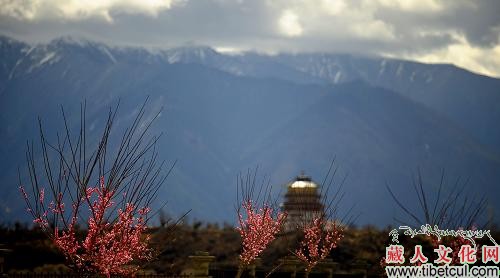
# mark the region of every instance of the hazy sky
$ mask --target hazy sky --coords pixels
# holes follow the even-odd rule
[[[270,53],[283,52],[343,52],[381,55],[427,62],[441,62],[452,63],[479,73],[500,77],[500,0],[350,0],[122,0],[0,0],[0,33],[31,42],[46,41],[65,34],[118,45],[136,45],[152,47],[168,47],[191,43],[208,45],[224,51],[251,50]]]

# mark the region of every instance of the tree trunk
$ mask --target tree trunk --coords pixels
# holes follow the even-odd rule
[[[241,266],[239,266],[238,269],[238,271],[236,275],[236,278],[240,278],[243,272],[244,268]]]

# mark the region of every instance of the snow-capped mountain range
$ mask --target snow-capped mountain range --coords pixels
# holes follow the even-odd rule
[[[192,217],[215,221],[234,221],[235,177],[238,172],[257,165],[278,187],[304,170],[320,182],[332,157],[336,155],[342,173],[350,173],[346,185],[346,205],[357,203],[357,210],[361,213],[360,222],[384,225],[392,222],[395,207],[385,189],[386,182],[394,186],[407,202],[417,201],[415,196],[405,194],[411,185],[411,174],[420,166],[429,184],[429,191],[434,188],[443,167],[450,183],[459,177],[468,178],[476,193],[492,196],[500,194],[500,80],[475,74],[451,65],[432,65],[393,59],[342,54],[311,53],[267,55],[252,52],[228,55],[203,46],[189,46],[163,50],[127,47],[113,47],[100,43],[68,37],[60,38],[45,44],[31,45],[5,37],[0,37],[0,153],[2,157],[0,179],[0,218],[5,221],[27,220],[17,189],[17,166],[23,165],[25,141],[37,138],[36,117],[41,116],[50,132],[60,127],[59,105],[76,112],[82,100],[87,100],[89,120],[98,126],[100,115],[121,98],[124,124],[133,110],[149,95],[152,112],[161,106],[166,107],[154,130],[167,132],[161,143],[161,152],[167,160],[179,159],[179,163],[160,195],[169,202],[169,210],[175,214],[193,208]],[[494,217],[500,210],[500,206],[492,201],[488,210]]]

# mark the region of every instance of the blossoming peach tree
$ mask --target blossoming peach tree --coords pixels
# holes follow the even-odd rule
[[[34,150],[33,143],[28,144],[26,155],[28,164],[29,187],[24,186],[20,179],[20,190],[35,224],[45,232],[65,255],[69,267],[78,272],[103,274],[107,276],[132,274],[138,270],[137,263],[152,260],[154,252],[148,245],[149,237],[147,227],[151,205],[169,172],[164,173],[163,168],[164,163],[157,163],[158,154],[155,147],[158,137],[146,138],[152,123],[160,113],[153,115],[151,120],[145,121],[145,101],[131,125],[123,132],[121,138],[111,143],[114,139],[110,137],[119,105],[109,111],[99,139],[93,141],[87,134],[85,119],[86,103],[81,104],[79,131],[77,137],[73,137],[63,108],[62,113],[64,121],[64,136],[57,138],[57,144],[48,143],[39,120],[41,151]],[[46,194],[51,199],[47,205]]]
[[[299,260],[301,260],[305,265],[305,270],[307,274],[321,261],[327,257],[333,249],[337,247],[338,242],[343,238],[343,228],[335,223],[329,224],[324,217],[316,217],[309,223],[303,227],[303,238],[299,243],[299,247],[293,252]]]
[[[334,192],[329,192],[335,180],[338,167],[334,167],[334,159],[332,161],[319,193],[321,206],[320,210],[313,213],[304,205],[299,207],[301,217],[296,221],[290,221],[289,225],[296,224],[295,231],[291,230],[280,234],[287,218],[287,212],[280,212],[277,208],[275,199],[271,198],[271,187],[264,181],[258,186],[256,178],[257,172],[248,171],[246,176],[238,175],[238,204],[237,211],[239,227],[237,227],[242,239],[242,250],[239,257],[240,261],[237,277],[241,276],[244,270],[250,266],[278,235],[283,237],[287,243],[287,237],[296,232],[298,240],[294,249],[288,250],[303,263],[306,278],[316,265],[327,257],[343,237],[345,228],[353,222],[355,218],[351,216],[352,207],[342,216],[338,215],[340,204],[344,196],[343,187],[346,177],[343,178],[340,184]],[[266,275],[266,278],[282,265],[285,259]]]
[[[330,254],[333,249],[337,248],[339,242],[344,236],[344,231],[355,219],[351,213],[353,206],[342,217],[339,213],[340,205],[344,197],[343,186],[347,176],[343,177],[338,187],[332,192],[333,185],[335,181],[338,168],[335,164],[335,159],[331,163],[323,182],[319,194],[322,206],[321,212],[312,213],[304,207],[301,208],[302,212],[302,217],[298,223],[296,228],[299,235],[299,240],[295,249],[290,251],[305,265],[305,276],[308,277],[313,268]]]
[[[268,204],[264,204],[261,208],[256,208],[251,200],[247,200],[242,204],[242,208],[245,210],[246,218],[241,213],[238,215],[239,225],[238,230],[242,239],[242,251],[240,255],[241,263],[246,266],[252,263],[266,248],[275,238],[277,233],[281,231],[286,214],[281,212],[274,214],[273,209]]]
[[[250,265],[255,262],[256,258],[263,252],[276,237],[283,227],[286,217],[286,213],[280,212],[276,209],[271,197],[271,187],[260,185],[258,194],[254,194],[256,187],[256,175],[257,171],[256,169],[253,177],[249,171],[244,179],[241,175],[238,178],[238,188],[241,192],[242,198],[238,198],[238,204],[237,213],[239,226],[236,228],[240,235],[242,240],[242,249],[239,257],[240,261],[240,265],[238,270],[237,277],[240,277],[245,269]]]

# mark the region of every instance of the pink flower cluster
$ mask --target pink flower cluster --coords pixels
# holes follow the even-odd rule
[[[330,225],[332,226],[326,229],[326,224],[324,219],[318,217],[313,219],[313,221],[303,229],[304,237],[296,251],[294,252],[297,257],[306,264],[306,271],[308,272],[329,254],[332,249],[337,247],[337,243],[343,236],[342,229],[338,228],[336,224]]]
[[[242,239],[243,250],[239,257],[243,266],[251,264],[260,253],[265,250],[268,245],[275,239],[276,235],[281,229],[284,223],[287,214],[281,212],[276,215],[274,219],[273,214],[273,210],[270,206],[266,205],[259,209],[255,208],[250,200],[246,200],[242,205],[246,213],[247,217],[246,221],[241,213],[239,215],[239,221],[240,227],[236,227]]]
[[[113,274],[128,275],[137,271],[138,267],[130,265],[134,260],[148,260],[152,258],[151,251],[147,246],[149,235],[144,235],[147,228],[145,216],[149,212],[149,208],[138,209],[132,204],[126,204],[124,209],[119,209],[117,220],[113,222],[107,222],[106,213],[114,204],[112,200],[115,196],[115,192],[106,188],[102,177],[99,186],[94,188],[87,188],[86,196],[82,197],[82,202],[73,205],[73,216],[70,223],[63,230],[55,226],[52,236],[55,244],[65,255],[69,262],[81,271],[104,274],[108,277]],[[77,239],[75,227],[77,220],[77,211],[85,199],[89,205],[90,213],[88,221],[88,231],[83,242]],[[60,193],[57,200],[49,205],[49,209],[59,220],[64,221],[64,204]],[[47,210],[40,216],[33,221],[45,229],[48,228]],[[43,202],[43,191],[41,191],[39,201]],[[25,190],[21,188],[21,193],[27,197]]]

